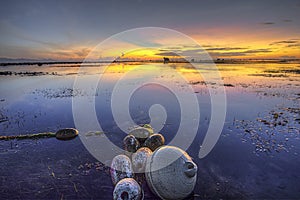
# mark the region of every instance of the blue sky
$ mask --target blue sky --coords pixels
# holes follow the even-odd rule
[[[297,57],[300,43],[299,39],[300,27],[300,1],[286,0],[288,1],[268,0],[239,1],[235,0],[227,1],[218,1],[214,0],[208,1],[169,1],[165,0],[159,1],[126,1],[122,0],[104,1],[84,1],[72,0],[66,1],[8,0],[2,0],[0,10],[0,57],[19,58],[32,58],[39,59],[43,58],[62,59],[84,57],[92,47],[111,35],[133,28],[151,26],[169,28],[182,32],[196,39],[200,44],[212,47],[224,48],[231,47],[256,49],[277,48],[277,53],[268,56],[283,56],[291,54]],[[279,49],[288,48],[282,44],[294,44],[289,52],[285,53]],[[293,41],[284,43],[280,44],[281,41]]]

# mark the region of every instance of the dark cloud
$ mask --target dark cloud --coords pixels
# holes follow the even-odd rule
[[[290,44],[285,47],[289,48],[300,48],[300,43],[296,43],[298,44]]]
[[[200,53],[204,51],[230,51],[245,50],[249,48],[235,47],[215,47],[211,45],[201,46],[205,48],[202,48],[198,46],[188,46],[184,45],[181,47],[169,47],[164,49],[160,49],[159,51],[164,52],[168,51],[172,52],[183,53]],[[186,48],[192,48],[190,49],[184,49]]]
[[[159,51],[163,52],[167,52],[171,50],[167,49],[160,49]]]
[[[86,48],[81,48],[83,49],[79,49],[74,52],[74,54],[75,54],[80,57],[86,57],[90,51],[90,49]]]
[[[233,47],[218,47],[216,48],[209,48],[205,50],[210,51],[223,51],[238,50],[244,50],[248,48]]]
[[[277,41],[270,44],[271,45],[278,45],[293,44],[298,43],[299,39],[291,39],[287,40]]]
[[[284,19],[283,22],[292,22],[292,20],[288,19]]]
[[[268,53],[272,52],[272,50],[267,48],[263,49],[253,49],[238,47],[213,47],[206,49],[198,48],[185,50],[179,48],[173,51],[174,50],[168,49],[161,49],[160,52],[162,53],[158,53],[155,55],[164,56],[182,56],[197,57],[203,55],[204,57],[206,50],[211,56],[216,57],[230,57],[245,56],[254,55],[258,53]]]
[[[272,25],[276,23],[273,22],[264,22],[260,24],[267,25]]]
[[[284,59],[295,59],[297,57],[293,56],[282,56],[279,58]]]
[[[173,52],[161,52],[163,53],[158,53],[154,55],[165,56],[177,56],[179,55]]]
[[[213,57],[230,57],[241,56],[245,56],[246,54],[242,52],[222,52],[224,53],[220,52],[212,52],[209,54]]]
[[[212,45],[202,45],[202,47],[207,48],[215,47]]]
[[[182,53],[185,54],[199,54],[200,53],[205,52],[205,50],[201,48],[199,48],[197,49],[183,50]]]
[[[263,53],[268,53],[273,51],[269,49],[254,49],[252,50],[248,50],[243,52],[243,53],[248,54]]]
[[[183,48],[195,48],[204,47],[204,45],[199,46],[201,45],[182,45]]]
[[[274,42],[268,45],[272,46],[273,45],[277,45],[281,47],[279,48],[296,48],[296,49],[300,47],[300,39],[296,38],[293,38],[293,39],[278,41]]]
[[[297,41],[281,41],[273,43],[274,44],[286,44],[297,43]]]
[[[172,46],[174,47],[169,47],[162,49],[159,50],[161,51],[170,51],[179,50],[183,48],[185,46]]]
[[[243,56],[247,56],[258,53],[269,53],[273,51],[269,49],[253,49],[251,50],[243,51],[227,52],[220,52],[214,51],[210,52],[210,55],[214,57],[228,57]],[[242,47],[241,49],[243,49]]]
[[[190,49],[186,49],[180,48],[172,50],[173,49],[162,49],[159,51],[163,53],[158,53],[155,55],[168,56],[179,56],[192,57],[196,57],[200,55],[202,53],[208,53],[204,50],[206,49],[200,48],[198,45],[198,48]]]

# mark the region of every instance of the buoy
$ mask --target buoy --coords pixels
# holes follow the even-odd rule
[[[132,164],[131,163],[130,158],[125,155],[117,155],[117,156],[113,158],[111,165],[110,173],[113,184],[116,185],[121,179],[128,178],[132,178],[133,176]]]
[[[142,147],[135,152],[137,153],[132,154],[132,162],[134,173],[145,173],[146,162],[149,157],[151,156],[152,152],[149,148],[145,147]]]
[[[113,199],[116,200],[139,200],[143,199],[143,193],[141,188],[139,184],[132,178],[127,178],[120,180],[115,187],[113,193]]]
[[[154,132],[154,131],[151,125],[149,124],[144,124],[143,127],[148,129],[152,135]]]
[[[197,175],[197,166],[192,160],[190,156],[184,151],[176,147],[170,146],[162,146],[153,152],[152,156],[147,160],[146,169],[146,180],[152,192],[162,199],[183,199],[187,197],[191,194],[194,189],[196,183]]]
[[[128,135],[132,135],[136,137],[134,138],[137,138],[141,145],[142,144],[143,144],[146,139],[152,134],[151,130],[149,128],[139,127],[137,128],[136,128],[132,130],[128,133]]]
[[[62,140],[70,140],[74,138],[78,135],[78,130],[77,130],[73,128],[66,128],[64,129],[58,130],[55,135],[57,139]]]
[[[153,151],[154,151],[159,147],[163,145],[164,145],[165,141],[165,140],[162,134],[155,134],[151,135],[149,138],[148,137],[144,143],[144,146],[147,147]]]
[[[124,148],[127,154],[128,153],[132,153],[136,152],[139,147],[140,147],[140,143],[139,142],[135,137],[136,136],[131,135],[127,135],[123,140]]]

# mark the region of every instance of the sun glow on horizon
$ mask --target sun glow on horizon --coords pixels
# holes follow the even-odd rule
[[[179,54],[189,55],[187,59],[201,60],[200,56],[203,52],[207,52],[213,59],[221,58],[228,59],[291,59],[293,58],[300,59],[300,39],[296,39],[284,40],[279,38],[270,40],[270,39],[263,40],[261,39],[255,39],[244,41],[240,38],[239,41],[223,40],[219,41],[208,38],[204,39],[204,38],[195,37],[201,46],[185,46],[184,44],[176,43],[178,41],[170,39],[169,41],[164,40],[164,42],[171,45],[167,47],[163,45],[153,48],[146,48],[142,46],[125,43],[117,44],[110,47],[106,47],[98,51],[93,52],[93,46],[80,46],[69,49],[54,51],[42,54],[42,58],[62,59],[79,60],[83,60],[89,57],[96,60],[100,59],[105,60],[159,60],[164,57],[168,57],[173,59],[177,59]]]

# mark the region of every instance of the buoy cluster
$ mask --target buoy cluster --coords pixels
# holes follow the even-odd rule
[[[155,133],[150,125],[147,124],[141,127],[135,128],[129,132],[127,136],[123,139],[124,153],[113,158],[111,165],[110,172],[112,182],[115,186],[113,193],[113,200],[123,200],[127,199],[136,200],[140,200],[144,198],[144,192],[141,186],[144,180],[155,195],[162,199],[183,199],[189,196],[192,192],[196,183],[197,173],[197,166],[186,152],[176,147],[164,145],[166,143],[163,135],[159,133]],[[165,167],[166,161],[171,161],[169,162]]]

